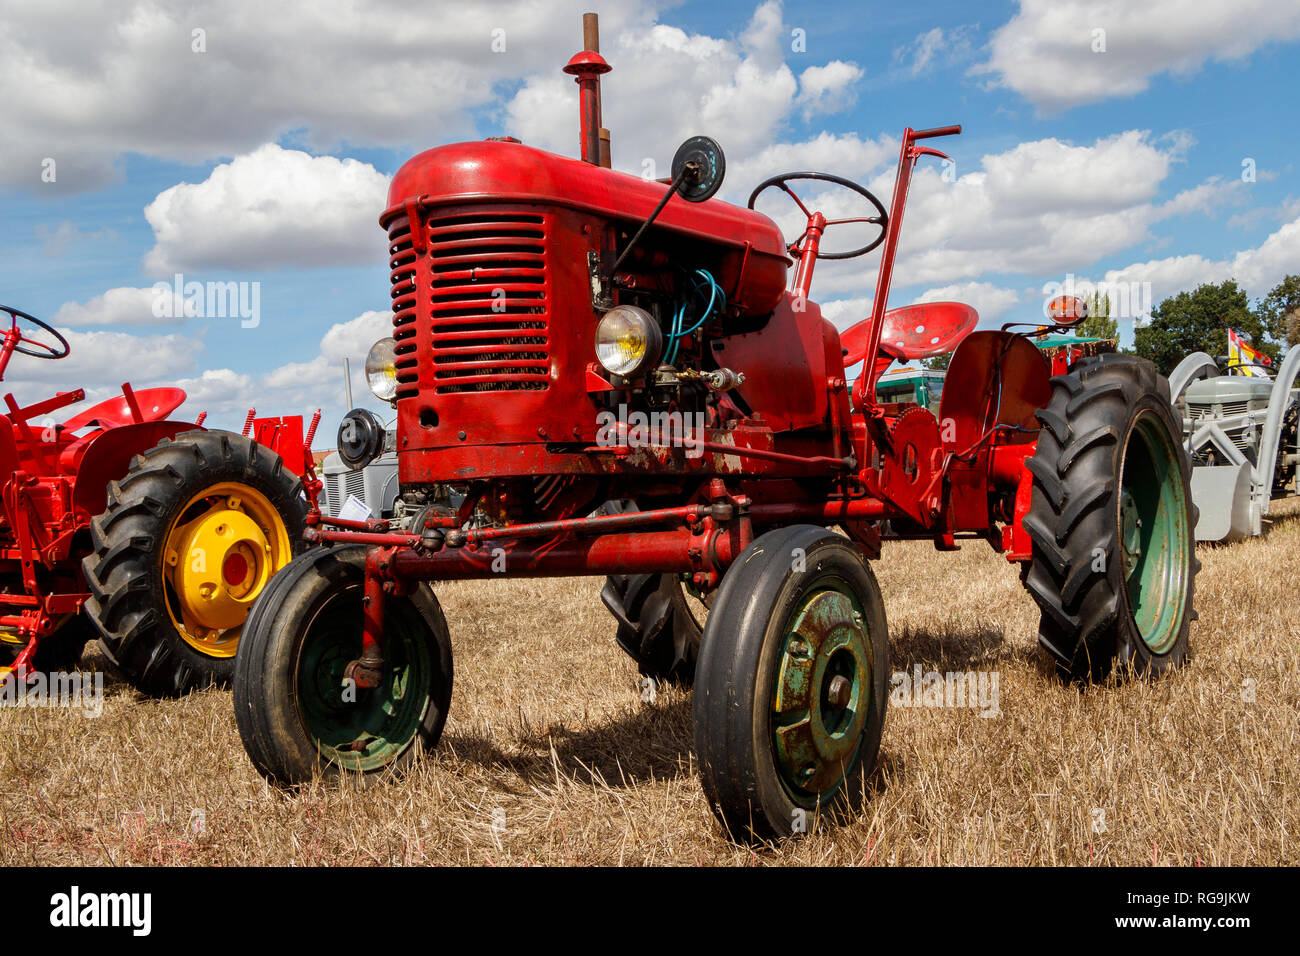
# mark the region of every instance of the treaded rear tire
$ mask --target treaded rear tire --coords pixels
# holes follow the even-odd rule
[[[617,621],[616,642],[637,664],[640,674],[657,682],[689,687],[693,685],[703,630],[687,602],[682,581],[677,574],[609,575],[601,592],[601,600]],[[634,502],[623,500],[609,501],[598,510],[602,514],[617,514],[637,510]]]
[[[103,648],[116,667],[140,692],[154,696],[177,696],[205,686],[229,684],[234,671],[235,657],[209,657],[185,641],[169,613],[161,556],[169,531],[191,498],[218,483],[231,482],[249,486],[264,495],[283,521],[293,555],[307,547],[302,537],[306,507],[300,479],[288,471],[280,457],[248,437],[222,431],[193,430],[162,441],[133,458],[126,474],[107,486],[107,509],[91,521],[92,553],[82,561],[90,596],[83,613],[96,626]]]
[[[1169,406],[1169,385],[1150,362],[1130,356],[1107,354],[1078,362],[1067,374],[1052,377],[1052,400],[1036,414],[1042,426],[1035,452],[1025,463],[1033,478],[1031,506],[1022,523],[1032,542],[1032,559],[1024,570],[1024,585],[1040,607],[1039,643],[1054,657],[1059,674],[1070,680],[1100,682],[1116,668],[1157,675],[1182,663],[1187,658],[1189,626],[1193,618],[1194,576],[1200,565],[1194,554],[1195,509],[1191,499],[1189,462],[1181,444],[1182,428]],[[1164,429],[1175,455],[1185,509],[1186,553],[1171,559],[1185,577],[1185,593],[1171,642],[1161,650],[1153,649],[1143,638],[1132,608],[1121,546],[1121,486],[1124,464],[1140,419]]]

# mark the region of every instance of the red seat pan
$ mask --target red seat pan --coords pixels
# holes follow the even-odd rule
[[[75,432],[95,422],[100,429],[128,425],[134,422],[124,394],[101,402],[81,412],[63,424],[64,431]],[[186,394],[183,389],[172,387],[159,387],[137,390],[134,393],[144,421],[161,421],[184,402]]]
[[[978,314],[974,308],[962,303],[941,301],[915,304],[892,309],[884,313],[880,347],[881,351],[899,360],[921,359],[953,351],[960,342],[978,323]],[[844,359],[845,368],[861,363],[865,357],[870,323],[869,317],[857,323],[840,334],[841,347],[849,352]]]

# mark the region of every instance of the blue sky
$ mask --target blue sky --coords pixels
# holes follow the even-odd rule
[[[579,46],[581,10],[601,12],[603,51],[615,69],[603,85],[616,165],[638,173],[648,158],[666,166],[679,140],[696,132],[715,136],[729,155],[727,198],[741,201],[759,179],[790,168],[820,168],[865,182],[887,202],[901,128],[961,123],[964,135],[935,143],[956,159],[955,182],[944,182],[936,163],[923,164],[908,211],[891,304],[930,298],[965,298],[992,324],[1039,316],[1044,284],[1074,276],[1148,283],[1153,299],[1235,275],[1256,298],[1300,264],[1300,207],[1294,156],[1300,4],[1246,0],[1233,5],[1176,0],[1124,5],[1081,0],[905,4],[507,0],[485,3],[286,3],[273,8],[223,2],[33,5],[0,1],[0,117],[8,140],[0,149],[0,301],[52,320],[70,333],[75,355],[60,364],[15,358],[4,385],[25,402],[76,384],[102,398],[128,378],[138,386],[178,382],[192,394],[183,412],[210,411],[209,424],[238,428],[246,408],[277,414],[326,409],[319,445],[329,444],[343,401],[341,356],[359,365],[369,342],[383,333],[387,295],[384,237],[377,224],[387,179],[413,151],[457,139],[511,133],[535,145],[572,153],[577,139],[571,81],[558,69]],[[219,317],[161,321],[149,313],[151,286],[180,270],[188,280],[260,283],[258,327]],[[865,314],[875,276],[875,256],[819,271],[813,294],[841,327]],[[53,158],[57,180],[42,181],[43,161]],[[498,29],[506,49],[491,52]]]

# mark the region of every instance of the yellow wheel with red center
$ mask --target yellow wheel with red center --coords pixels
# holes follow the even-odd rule
[[[161,556],[170,618],[184,640],[197,651],[215,658],[234,657],[242,628],[254,601],[271,577],[289,562],[294,554],[285,521],[265,495],[248,485],[236,482],[220,482],[188,501],[169,531]]]
[[[306,505],[300,481],[271,450],[246,437],[226,432],[197,430],[183,433],[134,457],[125,475],[108,485],[105,511],[91,520],[93,553],[82,563],[89,593],[84,613],[96,625],[105,651],[123,674],[142,692],[163,697],[230,681],[243,628],[254,603],[275,574],[303,550],[302,536]]]

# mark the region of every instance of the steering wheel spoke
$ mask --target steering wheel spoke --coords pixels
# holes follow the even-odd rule
[[[877,215],[868,217],[851,217],[824,221],[823,230],[832,226],[851,224],[865,224],[878,226],[880,231],[873,241],[862,247],[841,253],[827,253],[818,251],[817,258],[831,260],[848,259],[863,255],[873,250],[885,240],[888,222],[888,214],[880,200],[864,187],[850,180],[832,174],[819,172],[793,172],[779,175],[764,181],[752,192],[747,207],[753,210],[757,197],[768,188],[778,188],[790,196],[811,224],[814,215],[789,185],[789,181],[800,180],[826,182],[849,189],[868,200],[876,210]],[[801,251],[803,242],[808,233],[807,228],[798,240],[789,246],[790,251]]]

